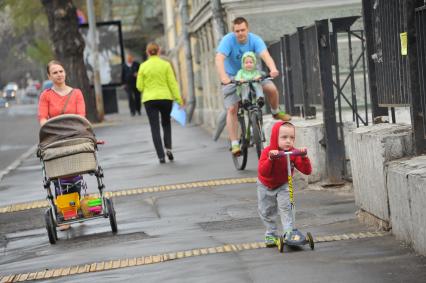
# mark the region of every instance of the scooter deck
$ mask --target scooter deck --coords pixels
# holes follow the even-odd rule
[[[286,245],[290,247],[301,247],[307,244],[309,244],[312,251],[314,248],[314,242],[311,233],[307,232],[306,236],[301,233],[301,232],[297,230],[293,230],[287,240],[284,236],[278,237],[276,245],[281,254],[284,250],[284,245]]]

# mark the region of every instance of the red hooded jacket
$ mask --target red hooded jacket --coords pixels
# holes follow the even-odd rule
[[[288,182],[287,163],[286,157],[281,158],[272,160],[269,159],[269,151],[274,150],[283,150],[278,147],[279,128],[286,122],[279,122],[275,123],[272,129],[270,141],[270,145],[263,150],[261,156],[259,160],[258,169],[258,178],[262,184],[272,190],[277,188]],[[312,170],[311,164],[309,158],[306,156],[290,156],[290,160],[292,165],[292,175],[294,171],[294,167],[298,169],[302,173],[306,175],[311,174]]]

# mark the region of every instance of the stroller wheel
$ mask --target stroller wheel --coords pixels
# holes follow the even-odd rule
[[[283,253],[284,247],[284,240],[283,236],[280,236],[278,240],[278,242],[277,246],[280,253]]]
[[[312,251],[313,249],[314,251],[314,241],[312,236],[310,232],[307,232],[307,237],[309,244],[309,245]]]
[[[57,239],[58,239],[57,235],[56,226],[53,219],[51,207],[45,211],[45,222],[48,235],[49,241],[51,244],[56,244]]]
[[[108,198],[105,199],[106,203],[106,204],[108,215],[110,222],[111,228],[113,233],[115,233],[118,231],[116,219],[115,209],[114,209],[112,200]]]

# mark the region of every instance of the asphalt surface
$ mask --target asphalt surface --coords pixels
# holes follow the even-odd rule
[[[30,105],[18,105],[14,102],[11,102],[10,108],[0,108],[0,173],[4,170],[20,156],[26,152],[30,147],[37,143],[38,139],[38,123],[36,117],[37,110],[35,104]]]
[[[36,272],[121,259],[123,260],[167,253],[214,247],[222,245],[262,241],[264,230],[257,214],[256,188],[254,183],[238,183],[218,186],[205,186],[115,197],[114,204],[117,212],[118,234],[112,235],[108,219],[99,219],[76,224],[68,231],[58,232],[59,240],[56,245],[49,245],[43,219],[43,208],[10,213],[0,213],[0,278],[13,274]],[[169,261],[131,267],[122,266],[116,269],[65,276],[43,281],[56,282],[158,282],[162,281],[179,282],[407,282],[426,282],[426,259],[413,253],[411,249],[395,239],[390,233],[384,236],[317,243],[314,252],[307,247],[297,251],[286,250],[282,255],[274,248],[264,248],[186,257]],[[110,191],[222,179],[255,177],[257,164],[254,151],[250,152],[247,171],[235,171],[225,140],[212,141],[211,135],[196,125],[185,127],[173,124],[173,140],[175,161],[160,165],[156,158],[146,117],[130,117],[125,108],[120,108],[122,114],[108,115],[104,125],[95,129],[97,137],[107,142],[98,153],[99,160],[105,171],[106,190]],[[371,231],[376,231],[357,222],[353,193],[350,184],[340,188],[325,189],[315,184],[303,190],[296,190],[297,227],[305,232],[309,231],[317,238],[329,235],[339,235]],[[35,155],[31,155],[15,170],[8,173],[0,183],[0,206],[44,199],[40,164]],[[96,192],[93,177],[87,176],[90,192]]]

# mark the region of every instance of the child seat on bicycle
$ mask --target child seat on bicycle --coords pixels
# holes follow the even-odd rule
[[[255,91],[257,104],[261,107],[264,105],[264,98],[263,89],[260,83],[260,81],[264,73],[260,71],[256,68],[256,57],[255,53],[251,52],[245,52],[242,57],[241,62],[242,69],[239,70],[235,77],[236,82],[243,82],[239,84],[237,83],[237,94],[241,97],[243,106],[246,107],[252,103],[250,100],[250,92],[251,90]],[[249,83],[243,83],[248,81],[252,81]],[[256,80],[260,80],[257,83]],[[254,97],[251,98],[254,99]]]

